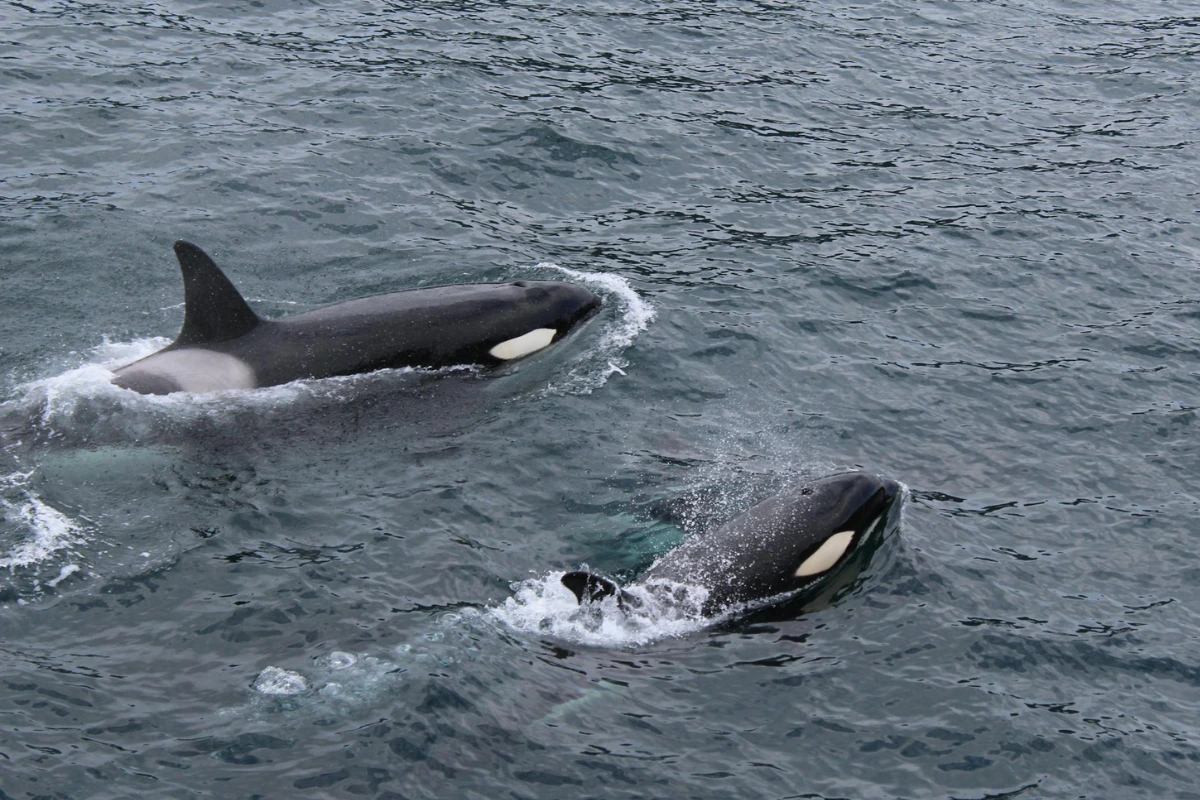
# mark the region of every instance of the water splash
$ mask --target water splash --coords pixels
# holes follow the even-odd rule
[[[6,553],[0,556],[0,569],[7,569],[10,573],[48,561],[61,551],[68,550],[82,540],[83,524],[54,508],[35,494],[29,485],[34,472],[29,471],[0,476],[0,517],[17,529],[16,541]],[[78,569],[75,565],[65,565],[53,580],[46,583],[52,588]]]
[[[625,369],[629,364],[622,354],[649,325],[656,315],[654,307],[639,295],[625,278],[614,273],[584,272],[567,268],[551,262],[541,262],[535,268],[556,271],[576,281],[593,286],[609,298],[614,299],[620,310],[620,318],[605,329],[595,347],[587,351],[565,377],[549,386],[547,392],[563,394],[589,394],[604,385],[613,374],[626,375]]]
[[[489,611],[492,617],[513,630],[585,645],[620,649],[644,645],[663,638],[681,636],[707,628],[724,617],[707,617],[700,613],[708,593],[701,587],[658,582],[652,585],[635,584],[623,589],[641,601],[637,608],[620,608],[615,595],[598,602],[580,604],[573,593],[560,582],[564,572],[556,571],[543,576],[526,580],[515,586],[515,595]]]
[[[114,369],[149,355],[170,343],[168,339],[157,337],[122,343],[105,342],[90,352],[85,363],[56,375],[19,384],[14,389],[14,398],[0,405],[0,413],[6,418],[24,419],[30,427],[45,438],[59,438],[84,425],[91,425],[98,417],[113,424],[133,439],[144,433],[148,422],[165,416],[180,421],[219,413],[231,407],[265,408],[294,402],[300,396],[337,392],[349,379],[334,378],[323,381],[297,381],[279,386],[198,394],[143,395],[119,387],[111,383]]]

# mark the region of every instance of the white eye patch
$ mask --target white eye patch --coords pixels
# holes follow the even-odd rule
[[[794,573],[795,577],[805,577],[818,574],[826,571],[836,564],[852,542],[854,534],[854,530],[847,530],[833,534],[811,555],[800,565]]]
[[[550,344],[557,332],[556,329],[546,328],[539,328],[517,337],[505,341],[493,347],[488,353],[494,357],[503,360],[511,360],[524,356],[542,349]]]

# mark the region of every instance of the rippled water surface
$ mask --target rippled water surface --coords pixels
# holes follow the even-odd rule
[[[248,797],[1149,798],[1200,796],[1200,565],[1197,558],[1200,253],[1197,221],[1200,15],[1185,2],[574,3],[212,2],[121,4],[26,1],[0,7],[0,798]],[[144,398],[109,385],[110,369],[163,345],[179,329],[182,294],[170,243],[183,237],[207,248],[264,316],[368,294],[445,283],[549,277],[586,283],[605,297],[605,311],[569,340],[497,373],[400,371],[203,397]],[[583,565],[628,580],[669,547],[803,478],[848,468],[882,472],[910,488],[900,524],[843,589],[806,608],[635,628],[609,615],[581,614],[555,576]]]

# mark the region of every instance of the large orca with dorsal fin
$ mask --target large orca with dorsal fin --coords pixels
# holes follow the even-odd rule
[[[585,571],[568,572],[559,579],[582,604],[601,601],[615,595],[622,610],[639,609],[647,595],[662,599],[680,598],[695,589],[699,596],[698,608],[707,617],[739,607],[792,599],[822,589],[851,559],[853,554],[882,532],[903,494],[899,482],[862,471],[828,476],[800,485],[764,501],[711,532],[695,535],[663,555],[638,579],[636,586],[646,591],[633,593],[605,577]]]
[[[602,300],[584,287],[556,281],[519,281],[503,284],[466,284],[407,290],[346,301],[275,320],[259,318],[212,259],[196,245],[178,240],[173,247],[183,273],[185,304],[183,327],[174,342],[153,354],[116,370],[112,383],[146,395],[269,387],[295,380],[334,377],[398,367],[436,368],[471,364],[494,365],[520,358],[558,341],[599,309]]]

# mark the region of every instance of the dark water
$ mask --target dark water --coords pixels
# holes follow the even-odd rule
[[[0,511],[0,798],[267,797],[1200,798],[1200,562],[1196,561],[1200,283],[1197,221],[1200,16],[1184,2],[662,3],[8,3],[0,8]],[[183,236],[210,250],[262,312],[273,315],[369,293],[446,282],[558,276],[592,283],[608,300],[604,314],[568,342],[497,376],[389,374],[205,398],[144,399],[109,387],[106,370],[176,333],[182,295],[169,244]],[[683,534],[648,512],[665,501],[702,529],[801,477],[854,467],[883,472],[911,487],[902,523],[845,593],[803,615],[645,629],[580,617],[552,590],[554,572],[581,565],[630,576]]]

